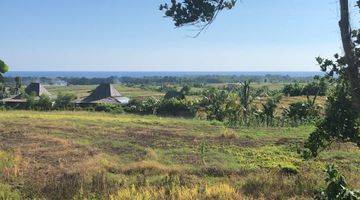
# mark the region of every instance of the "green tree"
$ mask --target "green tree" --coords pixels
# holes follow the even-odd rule
[[[253,99],[252,95],[251,94],[251,89],[250,85],[251,83],[250,81],[246,81],[241,84],[239,92],[240,101],[241,109],[242,107],[243,124],[248,125],[249,125],[249,116],[251,112],[251,107]]]
[[[274,95],[276,96],[269,97],[267,98],[266,103],[262,103],[262,105],[263,109],[261,113],[267,126],[273,125],[273,123],[275,116],[275,111],[277,107],[277,105],[281,99],[282,96],[278,95]]]
[[[68,109],[74,106],[74,102],[72,102],[76,99],[76,95],[72,93],[68,93],[60,92],[55,100],[55,107],[58,109]]]
[[[226,117],[228,107],[225,105],[227,105],[227,101],[229,98],[229,94],[227,91],[223,91],[215,88],[211,88],[209,89],[204,91],[203,94],[202,100],[200,102],[200,107],[204,108],[205,111],[207,115],[207,119],[212,120],[224,121]]]
[[[1,59],[0,61],[0,99],[8,97],[9,95],[7,91],[5,86],[3,84],[4,80],[4,76],[3,76],[9,69],[8,65],[6,65]]]
[[[9,67],[4,61],[0,60],[0,81],[2,82],[4,81],[4,77],[3,76],[7,71],[8,73]]]

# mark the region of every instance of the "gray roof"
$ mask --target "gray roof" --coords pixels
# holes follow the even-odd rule
[[[25,89],[25,93],[29,95],[34,94],[35,94],[35,96],[47,95],[50,96],[50,93],[39,83],[30,83]]]
[[[109,104],[113,100],[117,101],[115,100],[119,97],[123,97],[122,96],[115,88],[112,84],[106,83],[102,83],[104,84],[101,84],[88,96],[82,100],[82,102],[87,103],[101,102],[101,100],[104,100],[105,102],[109,101]]]
[[[25,89],[25,93],[28,95],[35,95],[36,98],[38,98],[42,95],[52,96],[51,95],[40,83],[30,83]],[[26,102],[24,95],[20,94],[19,95],[11,97],[12,98],[8,98],[1,100],[4,102],[10,102],[19,103]]]

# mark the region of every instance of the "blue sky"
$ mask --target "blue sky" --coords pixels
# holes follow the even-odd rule
[[[314,61],[315,56],[330,56],[336,52],[341,52],[341,47],[337,21],[339,16],[337,0],[241,0],[233,10],[221,13],[213,25],[205,32],[197,38],[188,37],[195,33],[192,26],[175,30],[170,19],[166,19],[158,9],[158,5],[166,0],[66,0],[57,1],[51,0],[0,0],[0,58],[6,61],[14,70],[79,71],[202,71],[313,71],[318,69]]]

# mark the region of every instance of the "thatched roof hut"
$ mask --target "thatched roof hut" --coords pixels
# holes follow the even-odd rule
[[[30,95],[34,95],[35,98],[39,98],[42,94],[43,95],[51,96],[51,94],[47,91],[45,87],[43,87],[41,83],[30,83],[25,89],[25,94]],[[22,103],[26,103],[26,99],[24,98],[24,94],[21,94],[16,96],[8,98],[2,100],[2,102],[6,104],[10,104],[14,103],[15,104]]]
[[[51,96],[51,94],[39,83],[30,83],[25,89],[25,93],[29,95],[33,95],[38,96],[44,95]]]
[[[129,102],[129,98],[122,96],[116,89],[112,84],[107,83],[103,83],[98,86],[90,95],[81,100],[80,104],[90,104],[103,103],[122,104],[126,104]]]

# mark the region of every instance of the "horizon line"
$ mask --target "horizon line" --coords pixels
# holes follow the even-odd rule
[[[224,71],[212,70],[207,71],[205,70],[181,70],[175,71],[177,70],[172,71],[168,70],[13,70],[5,73],[6,76],[6,73],[17,72],[323,72],[320,70],[286,70],[288,71],[280,70],[238,70],[240,71],[232,70],[222,70]]]

